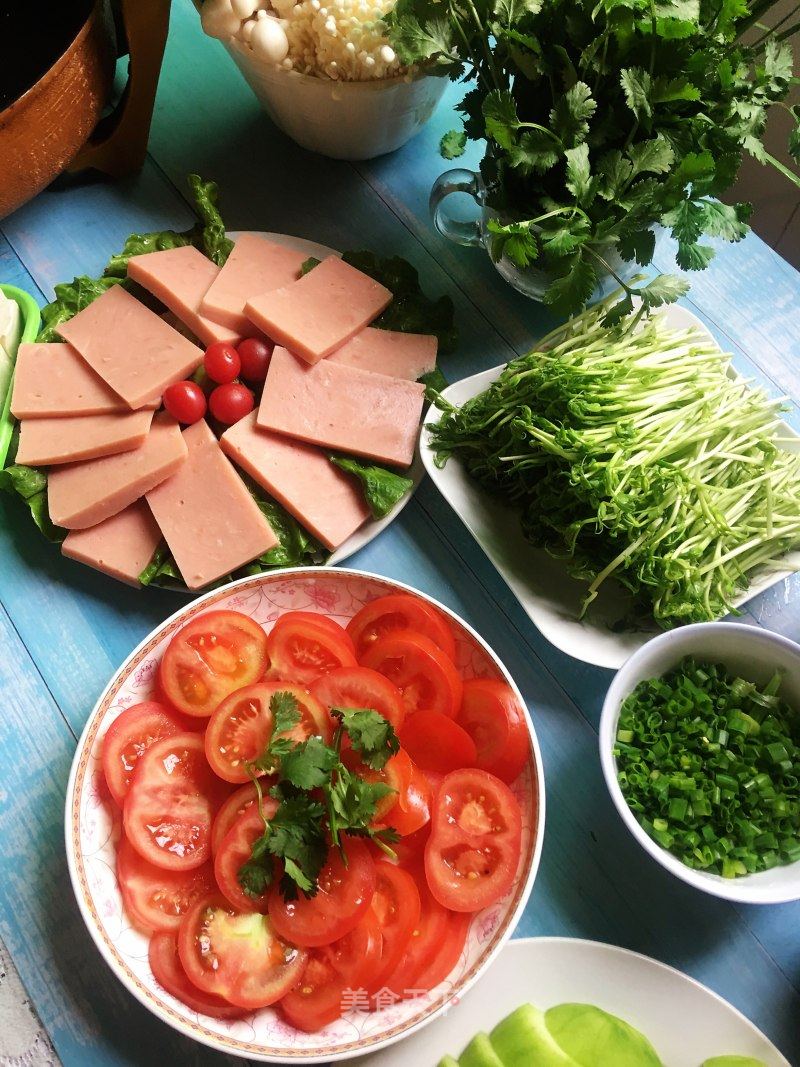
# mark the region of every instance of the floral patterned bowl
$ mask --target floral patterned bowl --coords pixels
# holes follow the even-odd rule
[[[243,579],[209,593],[181,609],[149,635],[126,660],[97,702],[80,740],[68,785],[66,805],[66,844],[70,874],[81,913],[100,952],[119,979],[151,1011],[175,1029],[211,1047],[254,1060],[273,1062],[323,1063],[347,1059],[386,1046],[424,1026],[439,1015],[472,985],[508,940],[529,897],[539,863],[544,827],[544,782],[539,745],[530,719],[531,760],[513,788],[523,811],[523,845],[518,873],[512,890],[503,901],[475,915],[461,959],[446,981],[422,997],[389,1003],[372,1014],[355,1008],[317,1034],[305,1034],[291,1027],[271,1008],[240,1020],[217,1020],[195,1013],[163,990],[154,980],[148,962],[148,939],[133,928],[123,909],[115,874],[115,856],[120,827],[107,801],[100,762],[101,741],[108,726],[124,708],[152,697],[157,664],[168,641],[191,618],[210,609],[230,608],[248,614],[269,630],[281,614],[289,610],[318,611],[344,624],[366,603],[385,594],[408,591],[429,601],[449,617],[456,637],[457,663],[464,677],[489,676],[506,680],[525,704],[501,661],[470,626],[444,606],[403,584],[351,569],[301,568]]]

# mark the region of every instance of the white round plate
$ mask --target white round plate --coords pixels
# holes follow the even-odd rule
[[[499,677],[510,684],[523,707],[525,702],[499,658],[470,626],[443,605],[401,583],[347,569],[297,568],[239,580],[189,603],[153,631],[129,656],[97,702],[79,742],[67,789],[65,827],[69,871],[81,913],[100,952],[126,988],[161,1019],[188,1036],[217,1049],[256,1060],[279,1062],[325,1063],[349,1058],[389,1044],[425,1025],[442,1012],[454,996],[459,996],[478,978],[510,936],[528,900],[539,863],[544,828],[544,780],[539,746],[530,718],[531,763],[512,787],[524,815],[522,851],[515,884],[505,899],[475,915],[463,954],[448,979],[424,997],[392,1004],[373,1014],[353,1010],[317,1034],[304,1034],[287,1025],[272,1008],[238,1021],[218,1021],[193,1012],[156,985],[148,963],[148,939],[133,929],[123,909],[115,874],[116,843],[119,837],[119,813],[108,800],[100,762],[102,739],[109,724],[127,707],[153,697],[157,665],[169,640],[189,619],[209,610],[233,609],[251,616],[268,631],[282,613],[293,609],[323,613],[344,624],[365,604],[393,592],[411,593],[434,605],[450,619],[456,640],[458,666],[463,677]]]
[[[768,1067],[792,1067],[770,1041],[736,1009],[699,982],[674,969],[645,956],[608,944],[568,938],[538,938],[509,941],[478,988],[469,992],[434,1025],[393,1048],[365,1057],[363,1067],[407,1067],[410,1063],[434,1067],[443,1055],[457,1056],[474,1034],[481,1030],[488,1031],[515,1008],[528,1001],[543,1010],[565,1002],[593,1004],[628,1021],[648,1038],[667,1067],[698,1067],[706,1059],[728,1053],[761,1059]]]

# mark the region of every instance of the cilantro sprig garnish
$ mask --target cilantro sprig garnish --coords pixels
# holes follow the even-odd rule
[[[255,786],[264,831],[252,846],[250,859],[239,869],[238,881],[247,896],[260,897],[273,882],[277,863],[282,864],[281,890],[286,900],[295,899],[299,891],[311,898],[317,892],[317,881],[331,846],[339,848],[346,863],[342,837],[347,834],[369,838],[393,858],[391,846],[399,837],[390,827],[375,828],[372,824],[380,801],[393,791],[384,781],[371,781],[346,766],[342,759],[342,746],[345,736],[366,767],[379,772],[400,748],[393,726],[374,710],[361,708],[332,708],[337,724],[330,746],[316,735],[297,742],[290,733],[302,719],[296,698],[288,691],[279,691],[272,696],[269,707],[274,719],[272,735],[263,752],[247,766]],[[277,776],[277,780],[268,793],[278,803],[274,815],[266,817],[258,771]]]

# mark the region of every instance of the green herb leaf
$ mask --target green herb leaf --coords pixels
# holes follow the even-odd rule
[[[281,756],[280,765],[281,778],[301,790],[311,790],[323,786],[330,778],[331,771],[339,762],[338,754],[324,743],[320,737],[312,736],[307,740],[295,745],[287,752]]]
[[[684,270],[698,270],[705,269],[715,254],[715,250],[710,246],[688,242],[679,242],[676,257],[677,264]]]
[[[674,302],[687,293],[689,289],[689,284],[685,279],[672,275],[659,275],[638,291],[647,308],[653,308]]]
[[[336,707],[331,709],[331,713],[341,720],[343,728],[348,735],[353,749],[358,752],[366,765],[376,770],[383,768],[389,758],[397,753],[400,747],[399,741],[391,723],[377,712],[371,709],[345,708]]]
[[[552,282],[542,298],[557,314],[568,314],[575,308],[584,306],[592,294],[597,283],[597,270],[582,251],[575,254],[572,258],[566,274]]]
[[[576,81],[556,102],[550,113],[550,127],[565,147],[571,147],[585,140],[589,131],[589,121],[596,112],[597,104],[588,85],[581,81]]]
[[[19,495],[29,508],[35,523],[47,539],[55,543],[61,543],[69,532],[54,525],[50,519],[47,502],[47,475],[43,470],[23,465],[13,464],[0,472],[0,490]]]
[[[446,132],[440,140],[440,153],[444,159],[452,159],[457,158],[464,154],[466,144],[467,136],[465,131],[452,129]]]
[[[584,142],[576,147],[568,149],[565,153],[566,161],[566,185],[578,204],[583,207],[588,207],[594,198],[596,186],[591,177],[589,158],[589,146]]]
[[[517,113],[515,100],[509,91],[492,90],[486,97],[483,103],[483,112],[486,136],[492,139],[503,148],[510,149],[515,145],[515,133],[519,126],[519,119]]]
[[[357,478],[361,486],[373,519],[381,519],[388,515],[400,500],[410,492],[413,487],[413,480],[386,468],[375,465],[354,457],[341,456],[330,454],[329,459],[334,465]]]
[[[629,68],[621,70],[620,81],[627,105],[639,121],[649,118],[652,113],[650,101],[651,80],[648,72],[641,68]]]
[[[651,262],[655,246],[655,233],[650,230],[640,230],[628,233],[621,236],[618,243],[618,250],[622,258],[627,261],[634,260],[641,265],[646,265]]]
[[[151,560],[139,576],[140,585],[146,586],[155,585],[153,586],[172,585],[183,581],[173,556],[165,542],[162,542],[157,548]]]
[[[632,176],[635,177],[642,173],[650,173],[661,174],[668,173],[674,161],[674,151],[667,139],[660,134],[654,138],[640,142],[631,146],[627,152],[632,165]]]

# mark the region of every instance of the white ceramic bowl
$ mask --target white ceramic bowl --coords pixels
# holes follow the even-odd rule
[[[305,149],[333,158],[351,160],[365,160],[393,151],[407,142],[431,117],[447,85],[447,78],[422,75],[356,82],[336,81],[289,71],[257,59],[247,46],[234,39],[223,43],[266,111],[278,127]]]
[[[652,839],[641,826],[626,802],[617,780],[617,767],[613,752],[621,706],[625,699],[642,681],[663,675],[687,656],[724,665],[735,674],[758,684],[766,684],[777,669],[784,673],[780,696],[800,714],[800,645],[782,636],[748,624],[717,622],[690,625],[663,633],[636,651],[616,674],[604,700],[599,731],[600,758],[605,780],[615,805],[625,824],[642,847],[669,872],[690,885],[712,895],[734,901],[758,904],[773,904],[800,899],[800,862],[732,879],[690,868]]]
[[[67,790],[66,807],[66,848],[71,879],[83,918],[101,954],[125,987],[156,1015],[177,1030],[213,1048],[251,1059],[272,1062],[325,1063],[347,1059],[389,1045],[426,1025],[475,982],[510,937],[530,895],[540,859],[544,824],[544,781],[539,746],[530,719],[531,760],[513,787],[523,813],[523,845],[517,877],[508,897],[474,916],[466,945],[459,962],[447,980],[421,999],[401,1001],[372,1014],[353,1011],[316,1034],[304,1034],[289,1026],[270,1007],[239,1021],[221,1021],[197,1014],[164,991],[153,979],[147,956],[147,938],[133,929],[124,912],[115,874],[116,843],[120,835],[119,816],[107,802],[100,762],[101,745],[106,729],[125,707],[152,697],[158,660],[172,635],[191,618],[210,609],[230,608],[248,614],[269,630],[280,615],[290,609],[321,612],[344,624],[368,601],[393,592],[411,592],[448,615],[456,639],[458,667],[464,677],[485,676],[502,678],[511,685],[523,707],[525,702],[499,658],[469,625],[441,604],[403,584],[361,572],[339,568],[300,568],[243,579],[211,592],[182,608],[147,636],[116,673],[93,710],[78,745]]]

